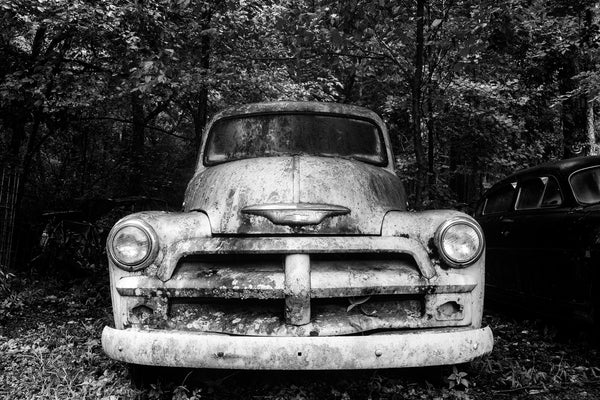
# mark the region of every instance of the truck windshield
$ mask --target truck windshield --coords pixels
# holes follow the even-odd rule
[[[341,116],[310,114],[263,114],[226,118],[218,121],[212,126],[205,149],[205,163],[214,164],[248,158],[293,155],[309,155],[351,158],[378,165],[384,165],[387,161],[381,133],[376,125],[369,121]]]

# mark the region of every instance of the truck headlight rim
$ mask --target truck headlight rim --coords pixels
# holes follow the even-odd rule
[[[158,253],[158,238],[155,232],[149,224],[144,221],[137,219],[130,219],[117,224],[111,231],[107,239],[107,248],[109,256],[116,266],[124,270],[132,272],[145,268],[148,266],[155,260]],[[144,257],[133,262],[128,262],[119,258],[117,255],[117,251],[115,248],[115,240],[120,232],[127,228],[135,228],[142,232],[147,238],[149,245],[147,252]]]
[[[448,265],[455,268],[463,268],[473,264],[481,257],[485,247],[485,239],[481,228],[475,221],[462,217],[455,217],[447,220],[438,227],[435,236],[435,242],[442,260]],[[464,225],[473,230],[477,237],[478,243],[478,247],[473,254],[469,257],[461,260],[454,257],[447,253],[444,247],[444,241],[449,230],[458,225]]]

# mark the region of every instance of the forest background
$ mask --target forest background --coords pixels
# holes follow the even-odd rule
[[[355,104],[371,108],[384,118],[392,136],[399,174],[406,182],[412,209],[454,207],[470,210],[485,189],[509,172],[548,160],[598,153],[597,139],[600,84],[600,5],[591,0],[335,0],[233,0],[209,1],[173,0],[0,0],[0,207],[0,228],[4,249],[20,250],[16,259],[29,260],[46,222],[42,213],[54,210],[71,210],[106,200],[136,196],[162,200],[168,208],[179,209],[185,187],[192,174],[203,129],[211,114],[230,105],[269,100],[314,100]]]

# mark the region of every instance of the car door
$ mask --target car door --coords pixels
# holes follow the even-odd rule
[[[582,312],[592,319],[596,325],[600,325],[600,270],[597,263],[600,259],[600,166],[594,165],[573,172],[569,177],[566,186],[573,193],[574,205],[570,212],[571,230],[569,237],[571,238],[571,254],[569,268],[565,272],[565,279],[569,282],[566,286],[569,301],[577,312]]]
[[[517,290],[516,275],[519,272],[515,269],[512,237],[507,234],[514,211],[514,201],[517,187],[516,181],[503,183],[493,187],[484,197],[477,212],[476,217],[484,232],[486,243],[486,297],[493,302],[499,302],[503,303],[512,298],[511,293]]]
[[[511,242],[514,247],[515,264],[517,268],[516,279],[517,290],[523,296],[527,298],[528,306],[544,312],[543,308],[560,303],[564,303],[564,267],[569,262],[571,244],[572,214],[570,208],[564,205],[563,196],[558,179],[554,176],[547,174],[542,174],[521,179],[517,187],[517,198],[515,204],[515,211],[511,219],[511,227],[508,235],[512,238]]]

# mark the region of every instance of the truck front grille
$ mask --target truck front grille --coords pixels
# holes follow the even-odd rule
[[[372,296],[363,303],[352,306],[352,301],[359,301],[365,299],[319,299],[311,301],[311,315],[310,322],[299,326],[285,323],[284,300],[247,300],[233,299],[226,301],[215,299],[181,298],[171,300],[167,328],[171,329],[258,336],[323,336],[346,335],[369,331],[414,328],[421,326],[424,313],[424,296]]]
[[[123,277],[116,283],[118,294],[129,297],[133,306],[130,322],[141,326],[207,332],[244,335],[311,336],[344,335],[370,331],[468,325],[471,321],[471,292],[477,284],[457,274],[443,273],[432,279],[423,276],[415,260],[409,254],[372,252],[364,254],[349,253],[289,254],[209,254],[188,256],[180,260],[170,279],[164,281],[156,277],[140,275]]]
[[[180,296],[193,297],[250,298],[269,299],[286,297],[286,282],[285,261],[288,256],[284,255],[227,255],[202,256],[182,259],[170,281],[174,287],[181,283]],[[311,298],[329,298],[359,296],[378,294],[402,294],[427,291],[429,286],[421,280],[419,271],[411,257],[403,254],[383,254],[362,255],[352,254],[324,254],[308,255],[310,280],[309,289]],[[183,289],[183,282],[187,282],[187,290]]]

